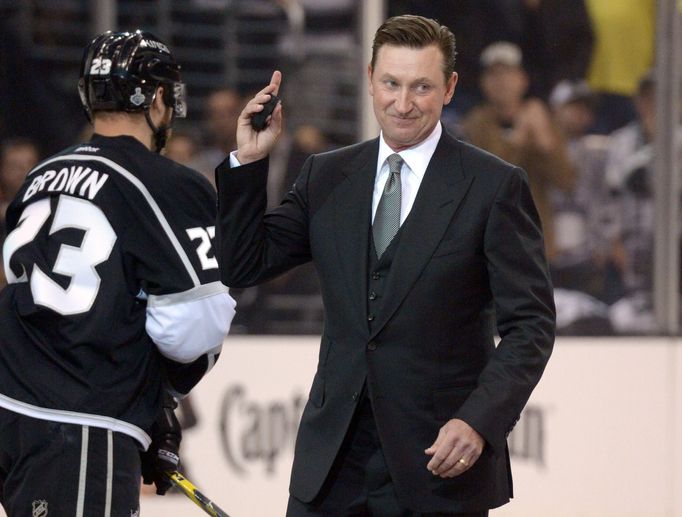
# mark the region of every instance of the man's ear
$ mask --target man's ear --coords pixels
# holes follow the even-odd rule
[[[372,77],[373,71],[371,63],[369,63],[367,68],[367,72],[368,88],[370,96],[373,96],[374,92],[373,91]]]
[[[454,94],[456,85],[458,80],[458,75],[456,72],[452,72],[450,78],[446,84],[446,92],[444,100],[444,105],[449,104]]]

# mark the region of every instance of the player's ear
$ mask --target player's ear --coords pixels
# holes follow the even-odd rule
[[[165,109],[165,105],[164,98],[165,90],[164,86],[158,86],[156,90],[152,106],[154,110],[157,110],[162,113]]]

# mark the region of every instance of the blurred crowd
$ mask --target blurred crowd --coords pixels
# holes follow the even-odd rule
[[[457,36],[459,81],[453,103],[444,111],[443,123],[450,132],[523,168],[528,174],[532,192],[542,221],[555,288],[560,334],[577,335],[635,334],[656,332],[651,308],[653,233],[652,144],[655,137],[655,76],[653,72],[656,0],[442,0],[420,1],[389,1],[389,15],[413,13],[432,17],[449,26]],[[306,266],[263,286],[237,292],[238,315],[233,324],[234,331],[249,333],[319,333],[323,324],[322,306],[314,269]],[[176,127],[164,153],[171,158],[195,168],[213,182],[213,170],[235,146],[236,119],[250,92],[220,87],[207,96],[201,120]],[[332,141],[311,117],[304,119],[289,111],[303,108],[302,102],[286,102],[288,126],[271,161],[269,200],[276,204],[294,180],[306,156],[346,143]],[[4,211],[25,175],[42,156],[38,143],[24,138],[6,138],[0,146],[0,231],[4,237]]]

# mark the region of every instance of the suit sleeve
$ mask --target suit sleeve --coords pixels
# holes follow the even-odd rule
[[[498,453],[504,451],[507,436],[519,418],[521,412],[543,372],[553,347],[555,327],[555,312],[552,287],[545,255],[539,218],[532,200],[525,173],[517,168],[501,183],[486,225],[484,247],[491,291],[494,297],[498,332],[501,340],[478,380],[478,385],[456,415],[477,430]]]
[[[248,287],[267,281],[290,269],[311,259],[309,242],[308,183],[313,157],[309,157],[299,177],[280,205],[266,213],[266,190],[268,163],[267,159],[230,169],[227,159],[216,170],[216,181],[218,188],[218,216],[216,234],[221,279],[224,284],[233,287]]]

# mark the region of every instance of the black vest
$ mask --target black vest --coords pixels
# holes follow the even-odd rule
[[[370,241],[368,263],[368,273],[367,316],[370,333],[373,332],[375,323],[380,309],[384,304],[384,294],[386,291],[386,282],[398,245],[400,238],[402,226],[388,247],[384,252],[380,259],[377,256],[371,230],[370,231]]]

